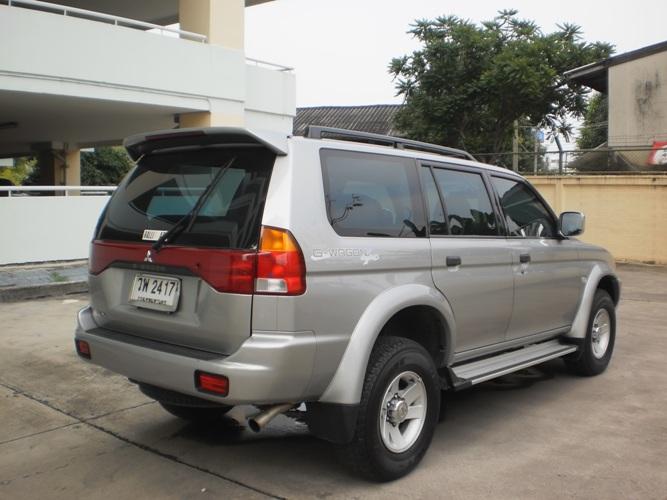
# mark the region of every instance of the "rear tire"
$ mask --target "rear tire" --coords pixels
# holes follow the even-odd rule
[[[432,358],[420,344],[405,338],[389,336],[379,338],[371,353],[365,378],[354,436],[350,443],[338,446],[337,450],[341,460],[355,472],[372,480],[387,481],[399,478],[413,470],[425,454],[431,442],[440,411],[441,394],[439,377]]]
[[[163,408],[171,414],[182,419],[195,423],[211,423],[219,419],[233,408],[232,406],[199,407],[191,406],[180,406],[158,401]]]
[[[566,365],[571,372],[584,376],[593,376],[604,372],[610,361],[614,349],[616,328],[615,305],[608,292],[598,289],[595,294],[588,323],[588,330],[582,346],[579,351],[565,358]]]

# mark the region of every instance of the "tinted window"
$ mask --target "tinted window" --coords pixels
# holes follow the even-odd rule
[[[480,174],[437,168],[433,168],[434,176],[443,196],[450,235],[481,236],[497,236],[497,223],[490,199],[483,180]]]
[[[112,198],[102,218],[97,238],[108,240],[141,241],[145,229],[167,230],[191,210],[204,191],[216,178],[221,169],[234,157],[233,163],[216,182],[190,227],[176,238],[173,244],[227,248],[250,248],[257,244],[263,208],[270,175],[275,156],[268,151],[247,149],[233,151],[226,150],[207,150],[185,153],[160,154],[146,157],[123,181]]]
[[[329,150],[323,150],[322,155],[325,186],[325,195],[329,220],[334,229],[339,235],[346,236],[415,237],[425,234],[417,177],[414,162],[397,157]]]
[[[422,185],[426,202],[427,213],[427,217],[429,225],[430,235],[444,235],[448,234],[448,230],[440,197],[430,169],[429,167],[421,167]]]
[[[556,226],[551,215],[545,206],[527,186],[520,182],[494,176],[491,181],[498,193],[505,216],[509,234],[513,236],[526,237],[540,237],[545,238],[557,236]]]

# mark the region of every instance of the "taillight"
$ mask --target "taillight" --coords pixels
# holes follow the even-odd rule
[[[295,295],[303,294],[306,290],[305,267],[303,255],[300,248],[291,233],[287,230],[269,227],[262,227],[260,239],[259,252],[257,256],[257,265],[255,283],[255,293],[262,294]]]
[[[75,342],[76,350],[79,355],[80,356],[87,359],[91,359],[91,352],[90,347],[87,341],[76,339]]]
[[[241,250],[201,248],[170,246],[165,247],[158,252],[153,252],[149,243],[138,243],[111,242],[97,240],[92,242],[89,263],[89,272],[94,275],[99,274],[114,263],[139,263],[185,269],[200,277],[216,290],[220,292],[246,294],[252,294],[254,290],[254,284],[256,260],[256,252]]]
[[[214,289],[223,293],[298,295],[303,294],[306,288],[305,273],[305,265],[302,253],[296,241],[288,230],[262,227],[259,251],[168,246],[155,253],[148,243],[113,242],[96,240],[92,242],[89,263],[89,272],[95,276],[115,263],[127,263],[140,264],[136,267],[139,271],[144,266],[161,266],[185,269],[204,280]],[[166,268],[163,272],[170,273]]]
[[[198,390],[211,393],[222,396],[227,396],[229,389],[229,379],[225,376],[203,372],[199,370],[195,372],[195,385]]]

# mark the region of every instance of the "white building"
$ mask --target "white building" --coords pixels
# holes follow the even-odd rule
[[[142,131],[193,126],[238,125],[291,132],[295,108],[295,77],[290,68],[246,59],[244,51],[244,9],[269,0],[61,0],[59,5],[32,0],[8,0],[0,5],[0,157],[39,155],[42,165],[52,165],[45,170],[41,185],[78,185],[80,180],[80,148],[119,143],[125,136]],[[157,29],[180,22],[180,32]]]

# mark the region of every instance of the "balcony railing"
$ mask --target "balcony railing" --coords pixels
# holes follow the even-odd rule
[[[6,0],[3,2],[9,6],[29,8],[54,12],[67,16],[88,19],[120,26],[143,30],[153,30],[158,31],[161,35],[167,33],[198,42],[207,43],[207,37],[204,35],[174,28],[167,27],[138,20],[77,8],[36,0]]]
[[[98,195],[108,195],[113,193],[118,188],[115,186],[0,186],[0,197],[5,196],[9,197],[24,196],[29,196],[38,194],[53,193],[63,193],[66,197],[71,192],[77,192],[83,195],[91,196]]]
[[[294,68],[257,59],[250,58],[246,58],[246,62],[253,65],[283,72],[293,72]]]

